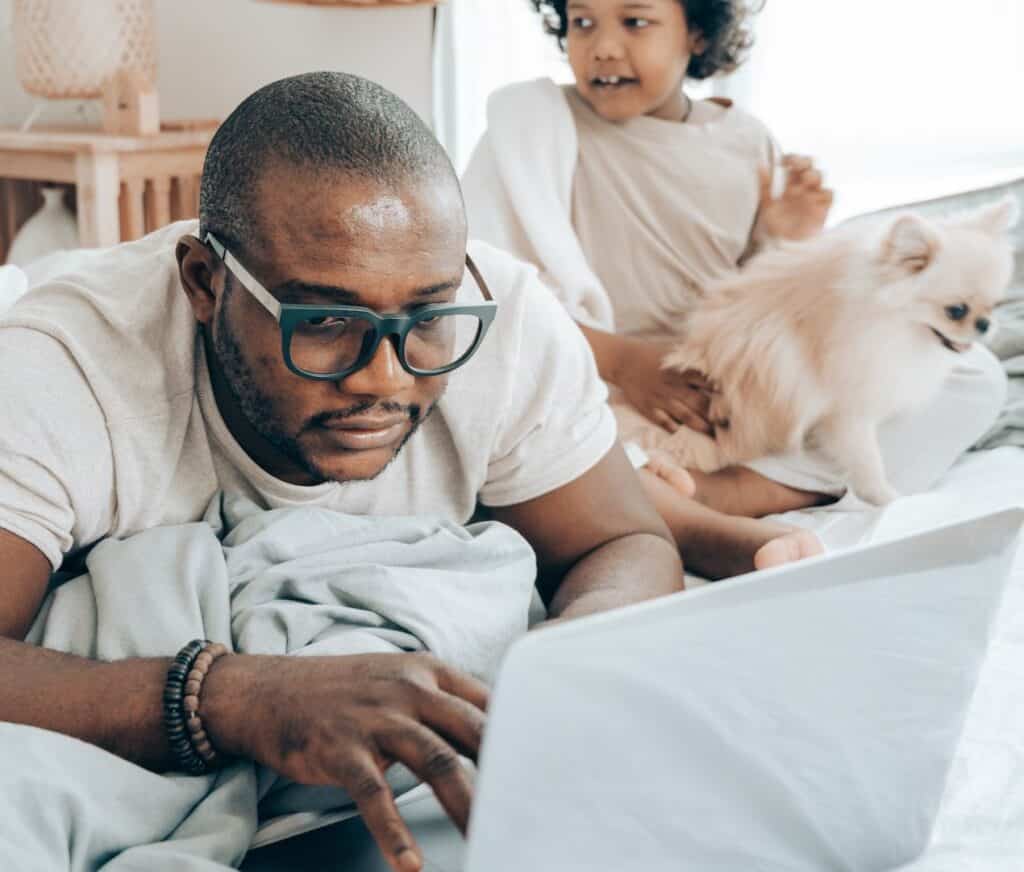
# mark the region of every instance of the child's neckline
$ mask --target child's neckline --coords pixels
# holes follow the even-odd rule
[[[648,129],[661,131],[690,129],[698,130],[720,122],[728,115],[725,110],[712,117],[702,117],[706,114],[699,108],[709,103],[728,111],[734,104],[733,99],[717,96],[693,100],[691,111],[686,119],[679,121],[663,119],[648,115],[637,116],[621,122],[611,122],[599,115],[580,94],[573,83],[563,86],[568,96],[577,101],[596,120],[624,130]]]

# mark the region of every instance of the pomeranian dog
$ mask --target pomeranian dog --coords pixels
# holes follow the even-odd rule
[[[665,453],[683,466],[708,471],[778,453],[812,448],[829,456],[845,470],[848,484],[863,501],[881,506],[898,496],[887,479],[876,435],[879,423],[927,403],[938,393],[962,353],[995,328],[992,313],[1005,294],[1014,266],[1008,231],[1019,217],[1015,199],[1009,197],[974,212],[934,222],[911,212],[887,220],[847,224],[807,241],[786,244],[762,253],[736,274],[712,286],[686,323],[680,346],[663,360],[666,368],[703,371],[714,386],[708,417],[717,429],[713,438],[683,427],[672,436],[630,408],[616,408],[622,438]]]

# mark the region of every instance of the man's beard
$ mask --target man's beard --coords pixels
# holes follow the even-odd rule
[[[259,435],[281,453],[320,483],[332,480],[331,476],[304,451],[297,437],[289,434],[275,409],[273,401],[258,388],[251,370],[244,360],[239,342],[229,323],[224,299],[217,315],[216,330],[212,331],[213,350],[227,386],[243,416]],[[411,422],[411,427],[389,461],[376,473],[365,480],[371,480],[384,472],[418,428],[436,407],[436,401],[429,406],[424,415],[419,404],[404,405],[387,401],[369,401],[356,404],[340,412],[322,412],[312,417],[300,428],[299,433],[321,426],[329,420],[336,420],[357,415],[377,407],[389,412],[401,412],[407,414]]]

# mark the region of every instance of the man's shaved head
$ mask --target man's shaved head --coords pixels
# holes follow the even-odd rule
[[[356,76],[338,72],[314,72],[279,80],[260,89],[243,101],[218,129],[209,147],[203,169],[200,197],[201,233],[209,230],[221,235],[228,246],[241,251],[249,250],[258,237],[265,222],[273,222],[273,215],[257,215],[255,207],[261,174],[268,166],[284,164],[309,169],[313,174],[343,173],[390,186],[412,181],[457,182],[456,174],[444,150],[418,115],[403,101],[379,85]]]

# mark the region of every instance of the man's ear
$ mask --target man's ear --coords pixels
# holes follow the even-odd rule
[[[688,44],[689,53],[693,56],[700,56],[708,49],[707,41],[704,36],[700,31],[692,30],[689,34],[689,46]]]
[[[192,307],[197,322],[209,325],[214,315],[217,299],[217,293],[214,289],[214,281],[219,271],[223,270],[224,266],[207,245],[194,236],[190,234],[180,238],[176,248],[176,256],[182,285]]]

